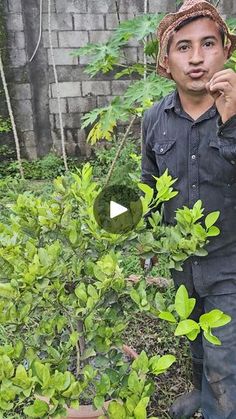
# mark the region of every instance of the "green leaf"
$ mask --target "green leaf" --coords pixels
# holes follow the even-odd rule
[[[78,298],[80,300],[85,303],[87,302],[87,300],[88,296],[87,298],[86,288],[84,283],[81,283],[80,285],[75,288],[75,294]]]
[[[132,369],[133,369],[138,372],[142,372],[143,374],[147,373],[148,369],[148,365],[149,363],[148,358],[145,352],[146,351],[142,351],[140,355],[133,361],[132,365]]]
[[[126,416],[126,414],[125,407],[119,403],[115,401],[113,401],[109,404],[108,411],[109,415],[109,419],[127,419]]]
[[[189,319],[181,321],[180,321],[175,331],[175,336],[186,335],[195,330],[199,330],[200,328],[198,324],[198,323],[193,320]]]
[[[105,400],[106,399],[102,396],[98,395],[99,396],[95,396],[93,400],[93,403],[97,410],[98,409],[99,409],[103,407]]]
[[[213,309],[213,310],[200,316],[199,321],[200,325],[203,330],[208,330],[208,328],[213,328],[223,326],[230,322],[231,321],[231,317],[229,315],[225,314],[220,310],[216,309]]]
[[[171,355],[165,355],[161,357],[159,357],[155,356],[150,359],[150,365],[152,372],[156,375],[160,374],[166,371],[176,360],[175,356]]]
[[[166,320],[172,323],[176,323],[177,322],[175,318],[172,313],[171,313],[167,311],[162,311],[159,315],[158,317],[161,319]]]
[[[165,311],[165,301],[163,296],[162,293],[158,292],[155,295],[155,306],[157,310],[161,311]]]
[[[77,331],[73,331],[70,335],[70,341],[73,347],[77,344],[79,337],[79,333]]]
[[[215,222],[216,222],[219,217],[220,213],[219,211],[214,211],[216,212],[212,212],[207,215],[205,219],[205,225],[208,230]]]
[[[220,233],[220,229],[218,227],[214,226],[212,226],[212,228],[211,226],[207,232],[207,236],[211,237],[218,236]]]
[[[125,103],[128,108],[137,104],[145,107],[145,103],[150,100],[153,101],[158,100],[173,90],[173,83],[166,79],[166,80],[161,79],[161,77],[156,74],[152,73],[144,80],[139,80],[132,83],[128,88],[124,94]]]
[[[145,397],[141,399],[138,404],[134,410],[134,415],[135,419],[146,419],[147,417],[146,409],[148,405],[150,397]]]
[[[136,394],[137,393],[141,393],[143,387],[139,385],[141,384],[140,383],[138,375],[136,371],[132,371],[129,376],[128,379],[128,386],[130,390],[131,391]]]
[[[22,389],[26,389],[31,386],[31,381],[27,374],[27,373],[24,366],[22,365],[18,365],[16,371],[15,376],[12,381],[14,382],[14,384],[18,386],[24,388]]]
[[[100,381],[96,385],[97,393],[98,391],[100,395],[104,396],[109,392],[111,385],[109,376],[107,374],[103,374]]]
[[[190,332],[191,333],[186,334],[186,336],[190,341],[194,341],[200,332],[200,328],[199,330],[196,329]]]
[[[185,319],[189,317],[189,316],[192,312],[196,302],[196,299],[192,298],[189,299],[187,290],[185,286],[181,285],[178,289],[175,298],[175,309],[176,311],[182,319]]]
[[[0,297],[8,299],[13,299],[16,295],[16,290],[8,283],[0,283]]]
[[[49,367],[48,365],[44,365],[37,361],[34,364],[34,366],[36,374],[44,387],[45,387],[49,384],[50,378],[50,372]]]
[[[211,334],[211,333],[204,330],[203,334],[204,334],[205,339],[209,341],[211,343],[218,346],[221,345],[221,341],[215,336]]]
[[[48,413],[49,409],[49,407],[47,403],[41,400],[35,400],[33,404],[33,405],[24,408],[24,412],[28,417],[35,418],[39,418],[43,417]]]

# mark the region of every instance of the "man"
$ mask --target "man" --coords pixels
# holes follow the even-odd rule
[[[190,344],[192,356],[194,390],[176,400],[169,411],[174,418],[188,418],[201,407],[205,419],[236,419],[236,73],[230,69],[224,69],[224,65],[228,58],[236,48],[236,37],[228,32],[228,28],[214,7],[206,1],[187,0],[178,12],[166,15],[158,27],[159,51],[157,72],[164,77],[171,78],[176,82],[176,90],[160,101],[145,113],[143,123],[142,181],[155,188],[154,176],[159,176],[168,168],[170,174],[177,179],[175,187],[180,193],[164,206],[164,222],[174,223],[175,210],[185,205],[191,207],[198,199],[202,200],[205,211],[205,215],[212,211],[220,210],[220,215],[217,224],[221,231],[219,237],[212,237],[207,247],[208,257],[193,257],[184,263],[182,272],[172,272],[176,287],[183,283],[197,300],[196,307],[192,316],[196,320],[200,315],[213,309],[218,308],[231,316],[231,322],[225,326],[217,328],[214,334],[221,340],[222,346],[215,346],[200,336]]]

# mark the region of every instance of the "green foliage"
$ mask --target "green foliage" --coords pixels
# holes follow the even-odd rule
[[[236,71],[236,51],[234,51],[230,58],[228,60],[225,65],[225,68],[230,68]],[[226,19],[226,22],[230,32],[232,33],[236,33],[236,18],[231,18],[233,17]]]
[[[210,342],[216,345],[221,345],[220,341],[217,337],[212,334],[212,328],[216,328],[228,324],[231,320],[230,316],[217,309],[214,309],[209,312],[204,314],[200,316],[199,323],[189,318],[195,306],[196,302],[195,298],[189,298],[188,293],[184,285],[181,285],[178,290],[175,297],[175,302],[174,307],[171,307],[171,310],[176,312],[179,317],[179,323],[177,319],[170,310],[165,311],[161,311],[158,317],[162,319],[166,320],[172,323],[178,323],[175,332],[176,336],[184,335],[191,341],[195,340],[198,335],[202,330],[205,338]]]
[[[126,144],[122,150],[120,155],[119,160],[114,170],[110,184],[123,184],[129,186],[133,185],[135,180],[140,178],[141,172],[140,161],[140,157],[136,153],[140,154],[140,143],[136,140],[128,139]],[[105,182],[108,172],[117,152],[119,146],[119,142],[112,141],[110,148],[104,147],[94,149],[95,154],[91,164],[93,168],[94,177],[102,184]]]
[[[62,158],[52,153],[50,153],[43,158],[36,160],[32,161],[22,160],[22,167],[23,165],[25,179],[54,179],[55,177],[65,173],[65,170]],[[18,176],[19,170],[18,162],[12,159],[12,151],[8,150],[4,150],[4,154],[6,159],[0,163],[0,177],[13,176]],[[69,167],[72,171],[78,164],[75,159],[68,159]]]
[[[3,132],[7,133],[11,131],[11,124],[10,119],[4,119],[0,114],[0,133],[5,133]]]
[[[164,15],[162,14],[155,15],[149,14],[136,17],[132,19],[121,22],[118,28],[116,28],[108,41],[102,44],[89,44],[73,52],[72,55],[77,56],[83,56],[85,55],[90,57],[91,61],[87,66],[85,71],[92,76],[94,76],[99,72],[106,73],[113,70],[114,66],[119,65],[119,60],[122,56],[122,48],[128,44],[131,39],[137,39],[138,41],[142,41],[150,35],[155,33],[157,26]]]
[[[193,255],[198,256],[204,256],[208,254],[204,247],[208,242],[208,237],[217,236],[221,230],[213,224],[217,221],[219,215],[218,211],[208,214],[205,220],[205,228],[200,221],[203,217],[203,212],[202,203],[199,199],[194,205],[192,209],[185,207],[176,210],[176,225],[165,225],[162,221],[162,212],[158,211],[151,213],[151,217],[148,218],[151,229],[140,235],[139,239],[140,243],[140,253],[145,257],[152,257],[160,254],[165,256],[170,269],[182,270],[181,264],[189,257]],[[157,195],[153,198],[154,192],[152,188],[145,184],[138,184],[145,195],[142,199],[143,203],[144,213],[148,213],[150,209],[154,211],[155,209],[160,207],[163,202],[167,201],[175,196],[178,192],[173,190],[172,185],[176,181],[170,177],[167,171],[159,178],[156,178]]]
[[[147,408],[150,400],[150,396],[153,394],[154,390],[153,384],[148,377],[151,374],[155,376],[166,372],[169,367],[176,361],[174,355],[154,356],[149,359],[143,350],[140,355],[132,362],[131,369],[124,382],[121,386],[117,394],[119,400],[110,402],[108,409],[109,418],[114,419],[120,418],[129,419],[147,419]]]
[[[138,75],[145,79],[132,82],[123,96],[115,97],[109,105],[105,107],[94,109],[88,113],[83,118],[82,128],[91,127],[87,140],[93,144],[102,139],[111,141],[116,127],[119,122],[127,122],[132,114],[141,117],[144,111],[152,105],[154,101],[159,100],[174,89],[174,83],[157,75],[155,69],[155,64],[158,51],[158,42],[153,37],[157,27],[164,14],[144,14],[133,19],[124,21],[116,28],[108,41],[102,44],[89,44],[74,52],[73,55],[80,56],[86,55],[91,59],[90,63],[87,65],[85,71],[93,77],[100,72],[106,73],[112,70],[116,70],[115,78],[118,79],[124,76]],[[121,60],[123,60],[123,48],[126,47],[131,39],[135,39],[144,46],[145,52],[153,62],[149,64],[145,64],[141,62],[130,65],[121,65]]]
[[[139,241],[139,236],[146,234],[145,223],[142,219],[135,230],[120,236],[103,231],[97,224],[93,212],[94,202],[102,187],[92,179],[92,167],[86,163],[79,171],[54,179],[54,190],[47,198],[27,192],[18,195],[13,203],[8,206],[8,213],[0,224],[0,384],[0,414],[21,412],[28,417],[61,417],[66,415],[65,406],[78,407],[82,400],[92,400],[95,407],[101,407],[108,397],[113,400],[109,408],[109,415],[114,416],[119,410],[126,419],[147,417],[147,407],[154,388],[151,377],[165,372],[176,359],[171,355],[148,357],[143,351],[131,366],[123,357],[121,352],[123,332],[134,311],[145,312],[158,317],[160,310],[171,315],[183,333],[191,340],[196,330],[186,317],[190,314],[194,302],[182,291],[176,297],[176,311],[180,316],[179,324],[173,313],[174,307],[168,306],[153,290],[147,289],[146,281],[142,279],[134,285],[127,282],[120,265],[122,251],[134,248]],[[174,180],[167,173],[156,179],[158,188],[156,203],[160,204],[176,195],[172,187]],[[200,324],[206,336],[218,344],[210,329],[226,323],[230,317],[217,312],[217,318],[202,318]],[[186,229],[203,215],[198,203],[195,209],[190,211],[191,219],[186,221],[183,215],[177,221],[181,226],[180,233],[184,235]],[[148,189],[143,199],[143,208],[148,211],[153,205],[152,196]],[[205,221],[207,233],[213,226],[218,214],[208,215]],[[202,247],[208,234],[203,238],[196,240],[196,250],[200,241]],[[43,397],[47,398],[49,404],[45,403]],[[152,229],[159,228],[158,222]],[[181,332],[177,328],[176,335]],[[37,395],[37,400],[31,399]],[[193,248],[189,253],[194,254]]]

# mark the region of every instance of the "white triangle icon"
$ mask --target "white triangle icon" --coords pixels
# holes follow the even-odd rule
[[[113,201],[110,201],[110,217],[111,219],[116,217],[129,210],[125,207]]]

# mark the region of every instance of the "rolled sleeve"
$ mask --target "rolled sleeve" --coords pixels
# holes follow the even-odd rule
[[[155,189],[156,180],[152,176],[159,176],[158,168],[156,162],[155,155],[152,149],[151,145],[152,129],[150,129],[149,116],[148,112],[145,112],[142,125],[142,153],[141,176],[141,181],[146,184]]]
[[[223,124],[220,116],[217,123],[218,132],[218,136],[220,140],[220,152],[223,157],[227,160],[234,164],[236,163],[236,114],[229,119],[224,123]]]

